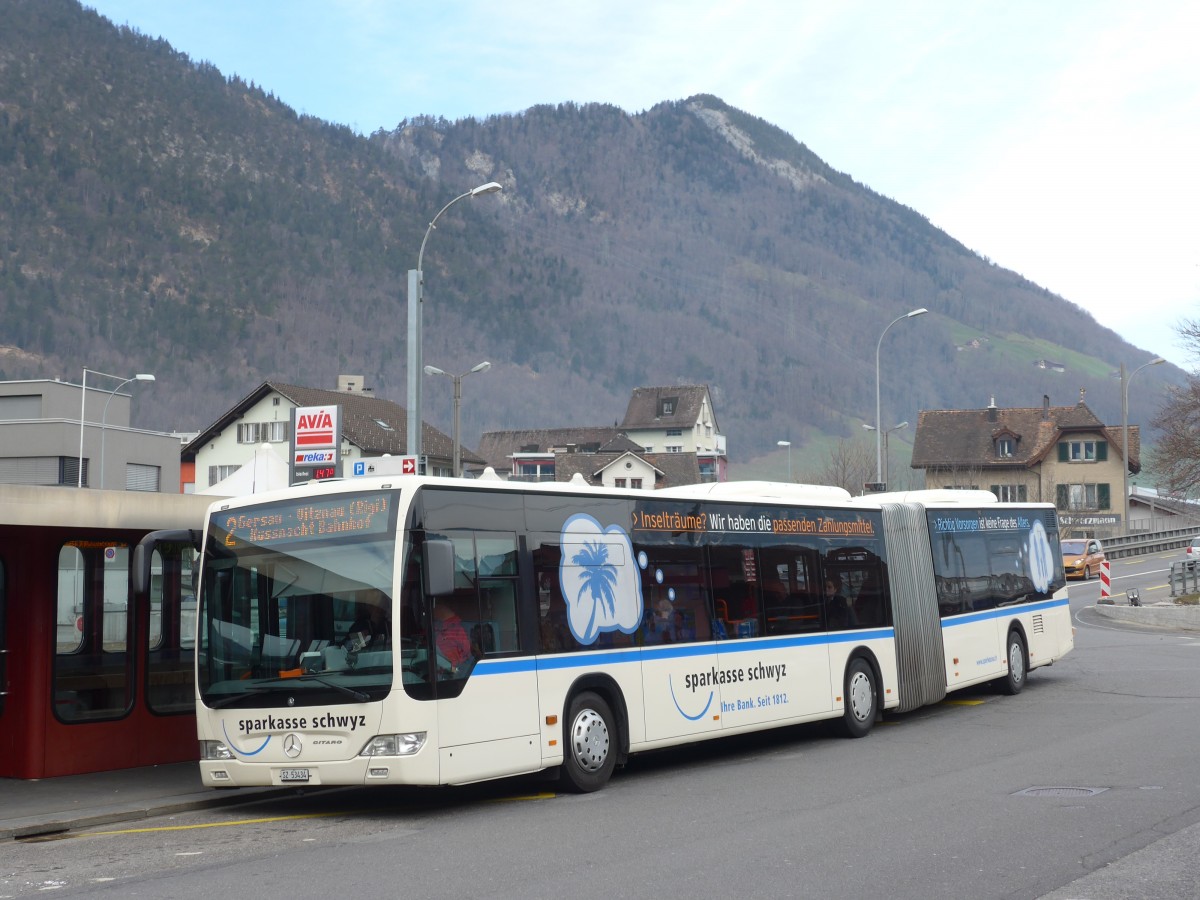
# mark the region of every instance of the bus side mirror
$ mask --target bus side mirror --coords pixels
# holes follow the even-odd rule
[[[440,539],[427,539],[424,543],[423,587],[426,596],[433,597],[449,594],[454,591],[454,547],[452,541]]]
[[[147,534],[133,549],[131,563],[131,584],[135,596],[144,596],[150,589],[152,582],[152,568],[154,551],[162,544],[190,544],[198,552],[201,546],[202,532],[193,529],[183,530],[158,530]],[[198,571],[194,565],[192,572],[193,594]]]

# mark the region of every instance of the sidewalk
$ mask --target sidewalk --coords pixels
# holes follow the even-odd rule
[[[247,788],[231,790],[218,790],[202,787],[197,762],[182,763],[35,780],[0,779],[0,841],[46,834],[191,810],[241,803],[291,789],[285,788]]]

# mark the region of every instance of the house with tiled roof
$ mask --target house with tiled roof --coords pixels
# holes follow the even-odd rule
[[[924,471],[926,488],[962,488],[992,490],[1002,501],[1056,503],[1061,525],[1070,530],[1091,532],[1121,529],[1124,451],[1121,426],[1105,425],[1085,403],[1082,394],[1074,406],[1052,407],[1046,395],[1040,408],[998,408],[994,402],[984,409],[954,410],[923,410],[918,417],[911,467]],[[1140,471],[1140,428],[1129,426],[1129,471],[1135,474]]]
[[[591,485],[651,489],[725,479],[725,437],[718,432],[708,387],[692,385],[635,389],[622,422],[612,425],[485,432],[480,441],[479,454],[499,476],[522,481],[566,482],[577,474]]]
[[[292,410],[296,408],[337,405],[341,407],[343,472],[357,459],[406,454],[407,410],[364,389],[361,376],[340,376],[337,391],[267,381],[261,384],[198,434],[181,452],[185,491],[202,491],[225,479],[254,458],[254,452],[266,442],[286,460],[290,449]],[[453,438],[423,422],[422,439],[429,474],[450,475],[452,470]],[[461,452],[464,465],[482,466],[484,460],[464,448]]]

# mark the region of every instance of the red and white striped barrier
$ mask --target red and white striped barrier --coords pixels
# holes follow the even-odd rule
[[[1110,561],[1106,559],[1102,562],[1100,571],[1101,591],[1100,595],[1101,599],[1110,597]]]

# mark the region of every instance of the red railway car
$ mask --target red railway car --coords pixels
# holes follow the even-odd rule
[[[140,597],[131,590],[130,564],[134,547],[148,531],[200,529],[211,497],[0,484],[0,777],[33,779],[197,759],[193,662],[195,603],[190,591],[193,550],[189,541],[162,545],[155,559],[153,585]]]

